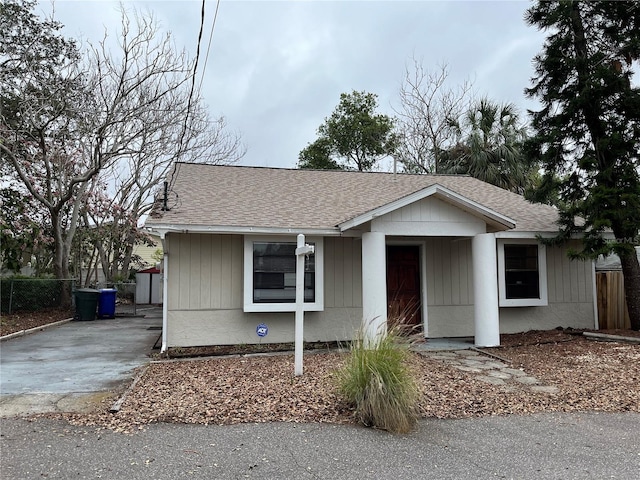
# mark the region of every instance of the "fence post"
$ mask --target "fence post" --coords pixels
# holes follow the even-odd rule
[[[11,315],[12,313],[12,308],[13,290],[14,280],[12,277],[10,284],[9,304],[8,307],[8,314]]]

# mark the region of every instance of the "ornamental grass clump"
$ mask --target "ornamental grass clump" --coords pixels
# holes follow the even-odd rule
[[[371,426],[395,433],[408,433],[415,425],[418,418],[418,407],[419,389],[408,365],[409,345],[407,338],[398,335],[398,329],[393,329],[375,342],[369,342],[361,335],[352,342],[349,356],[345,364],[337,373],[339,391],[355,409],[356,419],[366,426]]]

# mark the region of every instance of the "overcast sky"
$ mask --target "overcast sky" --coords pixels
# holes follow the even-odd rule
[[[309,0],[261,1],[221,0],[205,72],[202,93],[213,115],[226,117],[229,127],[239,132],[248,150],[241,164],[254,166],[295,167],[300,150],[316,139],[316,129],[338,104],[340,93],[356,90],[378,94],[380,113],[393,114],[392,106],[398,106],[398,92],[406,65],[412,65],[412,57],[419,58],[426,69],[434,69],[445,61],[450,67],[449,83],[452,88],[468,78],[474,81],[474,92],[502,102],[514,102],[523,111],[536,105],[522,94],[533,74],[532,59],[542,46],[545,35],[524,23],[523,16],[529,1],[313,1]],[[117,2],[106,0],[55,0],[55,17],[66,26],[64,32],[67,36],[97,41],[105,30],[114,35],[120,24]],[[172,31],[177,47],[188,49],[194,57],[200,23],[201,0],[125,1],[127,7],[153,12],[163,29]],[[206,48],[216,7],[216,0],[207,0],[205,31],[199,68],[203,67]],[[40,10],[51,13],[50,0],[41,0]]]

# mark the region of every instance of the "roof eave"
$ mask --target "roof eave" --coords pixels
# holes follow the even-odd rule
[[[496,232],[495,234],[496,238],[506,239],[531,238],[540,238],[551,239],[558,236],[558,231],[526,231],[512,231]],[[578,232],[571,234],[570,238],[576,240],[582,239],[585,234]],[[604,231],[603,237],[607,239],[613,238],[613,234]]]
[[[171,224],[153,223],[149,222],[145,225],[162,237],[169,233],[191,233],[214,234],[232,234],[255,235],[296,235],[301,233],[306,235],[325,236],[340,236],[341,232],[336,228],[318,228],[296,227],[273,227],[251,226],[202,225],[180,224]]]

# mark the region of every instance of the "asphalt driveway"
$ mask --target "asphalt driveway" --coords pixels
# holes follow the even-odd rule
[[[128,317],[79,322],[70,322],[29,335],[5,341],[0,345],[0,416],[28,413],[74,410],[81,406],[104,397],[104,393],[112,390],[134,375],[134,369],[149,361],[149,354],[161,331],[161,310],[156,308],[143,311],[144,317]]]
[[[226,426],[208,425],[152,424],[130,436],[94,428],[71,426],[61,420],[43,420],[28,422],[21,419],[4,419],[0,439],[3,478],[22,479],[146,479],[317,479],[337,480],[364,479],[435,479],[460,480],[509,479],[528,480],[551,479],[608,479],[637,480],[640,469],[640,414],[555,413],[524,416],[497,416],[459,420],[423,420],[416,431],[406,435],[392,435],[379,430],[343,425],[283,423],[257,423]]]

